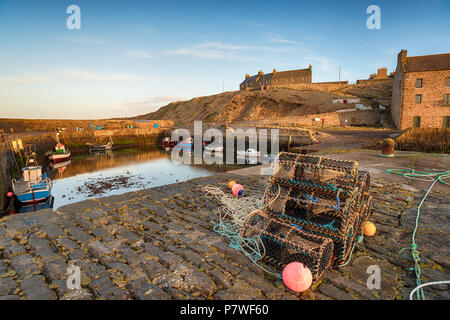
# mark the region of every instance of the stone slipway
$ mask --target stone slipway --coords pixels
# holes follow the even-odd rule
[[[216,201],[207,198],[201,190],[204,185],[211,184],[225,188],[230,179],[235,179],[245,186],[247,195],[262,195],[268,176],[243,176],[227,173],[130,193],[71,204],[54,211],[48,210],[11,216],[0,219],[0,299],[406,299],[415,284],[415,278],[409,269],[412,265],[409,254],[399,255],[398,250],[409,245],[417,206],[425,190],[414,191],[414,183],[407,190],[398,183],[376,181],[372,190],[374,197],[373,220],[377,227],[377,234],[357,246],[351,263],[345,267],[328,271],[322,282],[304,294],[295,294],[286,289],[281,281],[259,269],[242,254],[228,247],[227,240],[217,235],[211,228],[218,222]],[[450,258],[449,251],[450,235],[448,189],[447,194],[433,192],[429,197],[424,208],[417,239],[422,261],[423,281],[450,280]],[[66,271],[69,263],[81,267],[81,290],[67,290]],[[381,267],[381,290],[369,290],[366,286],[368,266],[375,264]],[[447,285],[439,285],[425,289],[427,299],[450,299]]]

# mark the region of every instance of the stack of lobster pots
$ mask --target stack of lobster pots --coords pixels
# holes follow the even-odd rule
[[[362,224],[369,219],[372,199],[369,193],[370,181],[370,173],[363,171],[358,171],[358,163],[354,161],[335,160],[327,157],[282,152],[278,156],[270,182],[265,192],[264,205],[260,211],[255,212],[248,216],[242,230],[242,235],[247,237],[256,235],[260,237],[265,249],[265,260],[281,268],[290,263],[296,261],[304,263],[311,271],[313,275],[313,283],[317,282],[330,267],[342,264],[347,260],[355,242],[362,233]]]

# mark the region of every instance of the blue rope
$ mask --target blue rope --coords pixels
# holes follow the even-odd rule
[[[260,260],[265,257],[265,249],[262,240],[260,236],[256,236],[249,238],[241,237],[240,232],[241,229],[240,226],[234,223],[225,222],[221,222],[214,226],[213,230],[221,236],[227,237],[229,240],[229,246],[233,249],[241,252],[250,259],[253,263],[264,271],[275,276],[280,279],[283,279],[281,274],[272,272],[266,269],[257,263]]]

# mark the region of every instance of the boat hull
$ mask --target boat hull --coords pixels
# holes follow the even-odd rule
[[[185,150],[190,150],[194,148],[194,144],[192,143],[179,143],[178,142],[177,147]]]
[[[54,162],[55,163],[66,161],[71,155],[70,151],[69,153],[63,154],[53,154],[48,156],[48,158],[49,160]]]
[[[45,200],[50,197],[51,193],[52,192],[48,189],[43,189],[45,190],[38,190],[33,192],[31,191],[29,192],[16,195],[17,198],[19,202],[24,203],[32,203],[39,202]]]

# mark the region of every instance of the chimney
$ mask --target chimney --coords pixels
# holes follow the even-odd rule
[[[407,54],[407,50],[401,50],[401,51],[398,55],[397,65],[400,66],[404,71],[405,62],[406,64]]]
[[[245,75],[245,79],[247,79],[251,76],[248,74],[247,74]]]
[[[258,75],[261,75],[259,76],[264,75],[264,72],[261,70],[259,70]]]
[[[273,74],[275,75],[277,72],[276,68],[273,69]]]

